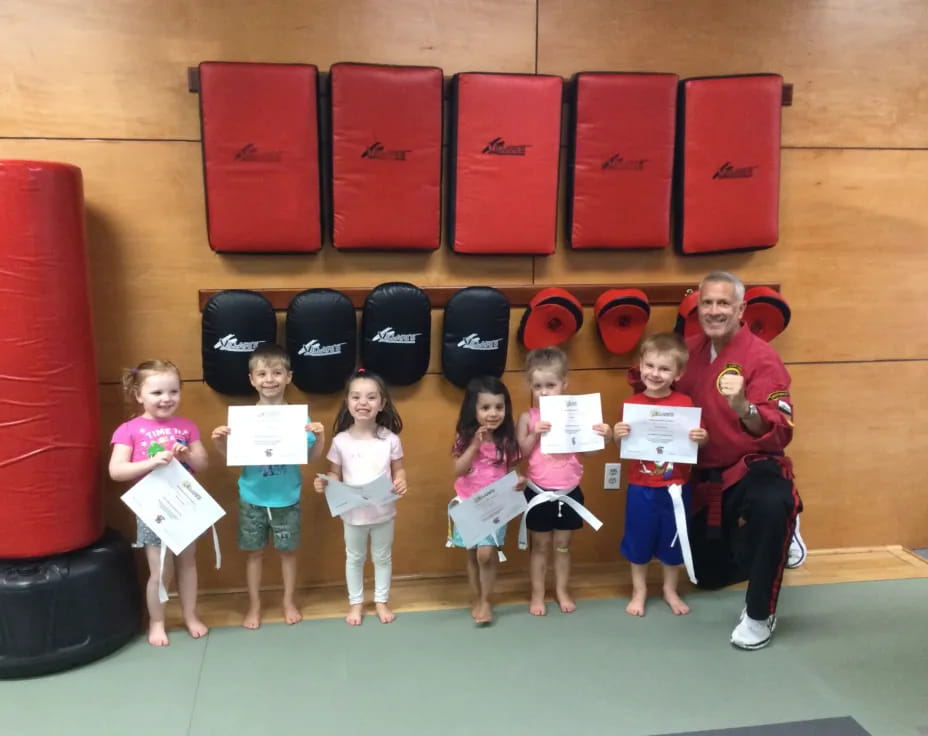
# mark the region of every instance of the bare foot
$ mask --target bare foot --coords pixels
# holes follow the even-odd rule
[[[345,619],[348,624],[352,626],[359,626],[362,622],[362,604],[350,604],[349,611]]]
[[[292,602],[284,602],[283,606],[284,620],[289,625],[295,624],[301,621],[303,617],[299,608]]]
[[[242,624],[245,629],[255,630],[259,628],[261,623],[261,612],[259,607],[250,607],[246,613]]]
[[[493,619],[492,606],[487,600],[478,604],[474,618],[477,624],[488,624],[492,623]]]
[[[169,645],[169,641],[163,622],[157,623],[151,622],[149,626],[148,637],[148,641],[150,645],[158,647],[164,647]]]
[[[689,613],[691,609],[679,596],[676,591],[664,589],[663,598],[675,615],[685,615]]]
[[[395,620],[396,616],[386,603],[376,602],[375,606],[377,614],[381,623],[390,623]]]
[[[645,608],[646,592],[639,593],[635,592],[625,610],[629,615],[641,617],[645,615]]]
[[[472,605],[471,616],[476,621],[478,616],[480,612],[481,605],[479,601],[475,601]]]
[[[577,607],[575,602],[570,595],[566,593],[558,593],[556,597],[560,606],[561,613],[571,613],[575,611]]]
[[[195,638],[200,638],[206,635],[209,630],[208,626],[195,616],[193,616],[185,621],[186,626],[191,637]]]
[[[546,615],[546,606],[544,596],[537,597],[533,595],[530,602],[529,611],[531,615],[538,616],[542,616]]]

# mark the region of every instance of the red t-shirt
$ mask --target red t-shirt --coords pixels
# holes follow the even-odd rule
[[[660,487],[686,483],[690,474],[690,465],[669,462],[659,463],[653,461],[635,460],[628,460],[627,483],[632,484],[653,487]],[[661,398],[652,398],[643,393],[635,393],[625,403],[686,407],[694,407],[693,401],[686,395],[673,390],[668,396]]]

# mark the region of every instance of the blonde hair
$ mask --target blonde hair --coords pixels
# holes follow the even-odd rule
[[[682,372],[686,368],[688,361],[688,349],[684,340],[676,332],[666,332],[651,335],[644,339],[641,344],[639,354],[642,359],[648,352],[670,355],[676,363],[678,371]]]
[[[291,365],[289,356],[286,350],[274,343],[265,343],[258,346],[251,354],[248,362],[249,372],[252,373],[257,369],[259,362],[263,362],[268,365],[279,362],[284,366],[287,371],[291,371]]]
[[[549,370],[554,372],[562,379],[566,378],[568,370],[568,359],[566,353],[558,347],[545,347],[532,350],[527,354],[525,364],[525,371],[530,380],[533,372],[539,370]]]
[[[153,359],[144,361],[131,369],[124,369],[121,378],[121,383],[126,403],[132,406],[137,406],[139,394],[142,385],[147,378],[153,375],[172,372],[177,376],[179,383],[181,379],[179,370],[175,364],[169,360]]]

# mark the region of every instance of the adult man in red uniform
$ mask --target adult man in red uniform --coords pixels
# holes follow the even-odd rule
[[[729,272],[712,272],[700,284],[698,312],[702,333],[688,339],[689,366],[677,386],[701,408],[710,440],[700,451],[695,477],[690,534],[697,580],[702,587],[716,588],[747,579],[746,607],[731,635],[731,644],[744,649],[760,649],[768,644],[775,627],[777,598],[802,503],[793,482],[792,466],[784,451],[792,438],[794,409],[790,393],[790,376],[775,350],[740,323],[745,307],[743,282]]]

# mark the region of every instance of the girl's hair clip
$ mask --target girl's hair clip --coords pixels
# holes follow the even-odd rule
[[[366,373],[366,371],[364,367],[357,369],[356,373],[360,375],[362,375]]]

